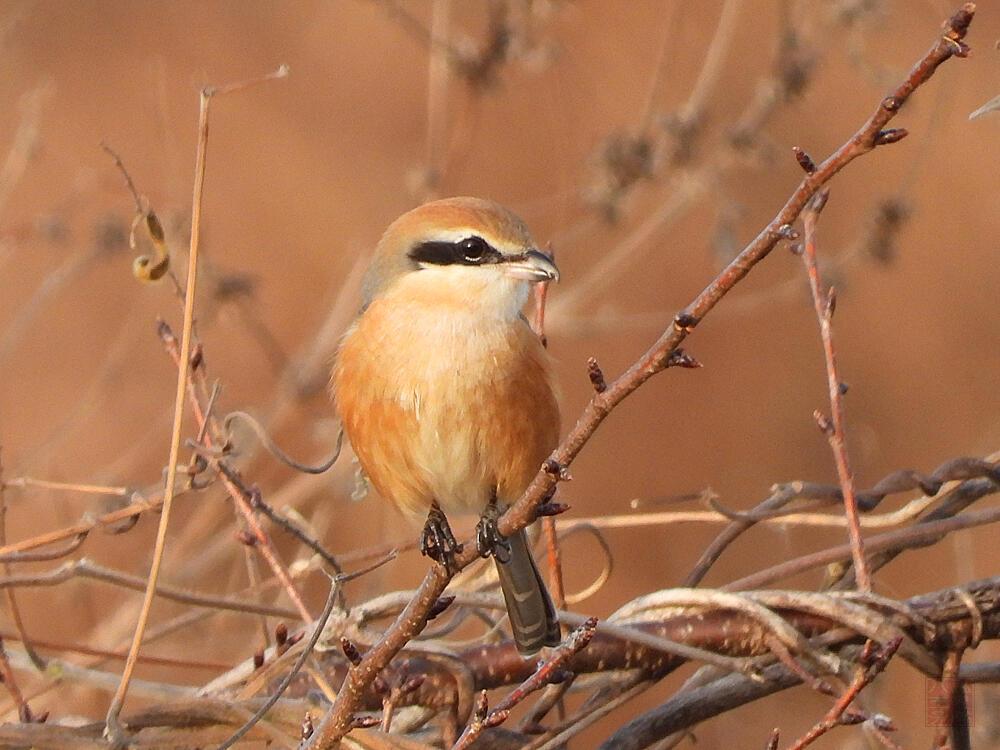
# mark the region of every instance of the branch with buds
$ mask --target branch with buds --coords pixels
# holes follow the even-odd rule
[[[497,522],[499,533],[508,536],[532,523],[537,517],[536,507],[547,497],[605,418],[628,396],[652,377],[675,363],[679,347],[716,304],[783,240],[812,197],[851,161],[881,146],[901,140],[906,131],[885,129],[916,89],[926,82],[941,64],[953,57],[966,57],[970,48],[963,42],[976,7],[968,2],[946,22],[943,32],[892,93],[883,98],[872,115],[838,150],[807,174],[772,221],[685,309],[676,315],[670,328],[625,372],[594,395],[561,445],[554,451],[524,494]],[[358,707],[366,686],[425,625],[428,612],[444,591],[453,574],[443,566],[433,566],[413,598],[386,634],[349,672],[336,701],[306,746],[312,748],[333,748],[351,728],[351,718]],[[463,552],[456,555],[453,568],[457,572],[477,558],[475,544],[466,544]]]

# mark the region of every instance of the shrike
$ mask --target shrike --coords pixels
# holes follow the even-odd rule
[[[379,242],[363,285],[364,303],[360,314],[343,339],[333,371],[332,388],[345,431],[367,477],[379,495],[412,517],[426,518],[421,544],[423,552],[446,566],[457,547],[444,514],[473,513],[480,517],[477,537],[480,554],[494,557],[516,644],[526,656],[561,640],[554,607],[529,548],[524,530],[504,540],[496,531],[496,517],[522,494],[558,441],[559,411],[552,384],[548,354],[521,314],[532,283],[559,279],[558,268],[537,247],[524,223],[500,205],[483,199],[460,197],[429,202],[394,220]]]

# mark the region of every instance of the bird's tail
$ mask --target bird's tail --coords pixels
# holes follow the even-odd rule
[[[504,562],[495,558],[501,588],[507,608],[515,642],[519,652],[526,656],[534,654],[543,646],[555,646],[560,642],[561,636],[554,606],[528,545],[526,531],[522,530],[508,538],[510,549],[509,561]]]

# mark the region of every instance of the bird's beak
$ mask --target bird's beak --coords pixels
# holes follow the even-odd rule
[[[516,279],[532,282],[559,281],[559,271],[553,261],[547,256],[536,250],[529,250],[525,252],[502,261],[501,266],[504,274]]]

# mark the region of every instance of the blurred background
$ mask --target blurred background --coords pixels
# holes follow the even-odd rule
[[[602,0],[341,0],[287,2],[0,1],[0,368],[0,438],[8,543],[29,539],[115,508],[116,496],[30,486],[26,478],[154,491],[167,459],[176,369],[155,332],[159,317],[181,332],[181,306],[170,282],[143,285],[132,276],[132,262],[148,242],[128,248],[135,203],[104,143],[120,155],[139,192],[163,221],[175,271],[183,278],[190,218],[200,88],[253,78],[288,64],[289,77],[220,97],[213,104],[204,200],[197,322],[209,378],[222,386],[216,412],[251,411],[290,454],[315,463],[330,453],[338,431],[326,390],[330,358],[360,299],[358,284],[370,250],[390,220],[425,199],[462,193],[490,197],[515,210],[554,252],[564,281],[550,290],[546,321],[569,429],[592,392],[585,361],[596,356],[610,380],[628,366],[732,257],[766,225],[803,176],[791,150],[798,145],[820,162],[848,138],[928,47],[955,6],[935,0],[737,1]],[[1000,92],[1000,16],[985,3],[968,36],[973,55],[946,63],[891,124],[911,134],[852,163],[834,182],[818,235],[823,274],[838,290],[835,336],[846,401],[849,446],[859,488],[901,468],[928,472],[951,457],[989,455],[1000,443],[996,396],[1000,375],[998,152],[1000,113],[969,121],[968,114]],[[705,367],[662,373],[622,404],[587,445],[559,493],[575,518],[665,510],[668,500],[711,488],[729,508],[746,509],[766,498],[771,484],[795,479],[836,482],[833,457],[811,414],[829,408],[818,330],[801,262],[781,244],[697,329],[684,346]],[[416,531],[373,498],[357,499],[350,455],[319,478],[294,474],[244,438],[241,471],[276,509],[295,514],[336,554],[415,537]],[[22,587],[16,594],[26,630],[52,655],[79,663],[95,663],[67,646],[119,652],[129,643],[142,594],[77,577],[55,587]],[[229,496],[217,487],[177,498],[164,565],[164,582],[205,593],[232,594],[247,586],[247,571]],[[604,616],[640,593],[678,585],[720,525],[705,523],[607,529],[615,565],[609,585],[574,609]],[[190,625],[149,645],[143,653],[202,663],[202,667],[142,665],[139,676],[200,685],[263,645],[261,630],[248,618],[225,613]],[[984,529],[902,557],[877,575],[878,592],[900,598],[997,573],[997,551]],[[773,725],[794,738],[826,712],[830,701],[801,688],[708,723],[697,732],[702,743],[762,745]],[[728,550],[704,584],[716,586],[756,569],[845,540],[843,529],[757,528]],[[17,566],[16,573],[42,573],[79,556],[135,576],[146,576],[158,516],[146,513],[128,533],[93,532],[68,558]],[[923,678],[900,662],[864,696],[864,705],[894,717],[904,744],[927,744]],[[20,673],[34,710],[103,717],[109,695],[92,685],[48,685]],[[426,564],[412,551],[347,588],[350,602],[418,583]],[[593,540],[575,535],[564,547],[567,589],[581,590],[600,572]],[[1000,747],[997,691],[976,686],[975,733],[980,747]],[[666,698],[687,670],[612,715],[608,728]],[[302,584],[315,611],[325,599],[326,580],[315,573]],[[276,529],[273,535],[287,562],[308,556],[307,551]],[[181,604],[156,601],[153,627],[187,611]],[[0,625],[8,644],[15,631],[6,599]],[[819,572],[783,583],[816,589]],[[842,729],[838,744],[860,740]]]

